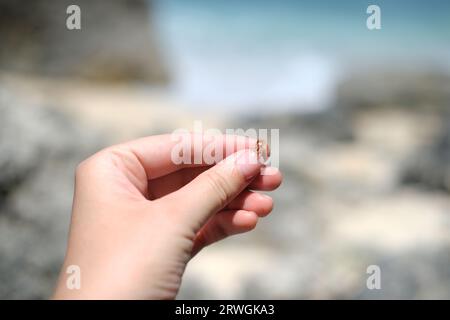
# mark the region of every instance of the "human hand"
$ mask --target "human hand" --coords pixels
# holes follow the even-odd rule
[[[171,158],[171,151],[175,144],[169,134],[144,138],[102,150],[80,164],[76,172],[75,189],[69,238],[66,256],[54,296],[57,299],[171,299],[176,297],[186,265],[193,256],[204,247],[228,236],[252,230],[260,217],[267,215],[272,209],[273,203],[270,197],[249,190],[269,191],[277,188],[283,179],[276,168],[264,168],[272,174],[260,175],[260,171],[263,166],[258,160],[257,141],[246,137],[238,136],[219,136],[215,143],[223,149],[224,160],[213,166],[203,164],[175,165]],[[81,271],[81,288],[73,291],[67,287],[67,266],[77,265]]]

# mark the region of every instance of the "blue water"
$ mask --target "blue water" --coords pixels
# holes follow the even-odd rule
[[[434,0],[430,1],[399,0],[369,1],[358,0],[352,1],[264,1],[158,0],[153,2],[156,26],[163,44],[163,50],[173,77],[172,93],[183,102],[199,108],[224,107],[231,112],[251,111],[255,109],[266,111],[319,109],[332,105],[336,86],[340,79],[355,70],[388,67],[429,68],[450,69],[450,2]],[[370,31],[366,26],[368,4],[378,4],[381,9],[382,30]]]

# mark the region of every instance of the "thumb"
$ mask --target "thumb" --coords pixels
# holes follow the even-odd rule
[[[210,216],[216,213],[224,207],[242,191],[260,172],[262,165],[258,158],[257,151],[250,149],[245,149],[231,155],[206,171],[201,174],[182,188],[170,195],[176,198],[171,200],[177,203],[184,203],[184,209],[182,213],[188,224],[190,224],[196,233],[204,224]]]

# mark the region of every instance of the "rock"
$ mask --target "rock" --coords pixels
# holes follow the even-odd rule
[[[306,135],[310,138],[318,142],[341,141],[350,141],[354,138],[351,125],[351,118],[347,111],[334,108],[314,112],[302,113],[286,113],[275,115],[255,115],[244,120],[240,118],[235,119],[232,123],[240,128],[246,129],[251,128],[267,128],[265,129],[277,128],[282,130],[284,134],[301,135]]]
[[[71,76],[112,81],[133,80],[162,83],[167,82],[167,74],[162,62],[155,33],[151,27],[149,0],[112,0],[107,2],[100,0],[63,0],[59,1],[45,0],[24,3],[16,0],[2,0],[0,4],[0,38],[2,42],[0,49],[0,69],[29,72],[36,72],[49,75]],[[72,4],[77,4],[81,9],[81,30],[67,30],[66,25],[66,8]]]
[[[402,182],[405,184],[416,184],[429,189],[440,190],[450,192],[450,116],[449,116],[442,134],[436,139],[435,143],[430,146],[425,147],[417,151],[404,171],[402,178]]]
[[[381,273],[381,290],[369,290],[365,285],[364,278],[359,281],[359,288],[355,290],[355,294],[345,298],[360,299],[440,299],[450,296],[450,270],[449,266],[450,262],[450,246],[444,246],[439,248],[430,248],[420,247],[409,252],[400,253],[399,255],[388,255],[381,253],[371,253],[374,259],[371,263],[379,265]]]
[[[70,218],[74,168],[79,161],[98,148],[103,139],[92,132],[88,133],[81,130],[65,116],[52,109],[37,105],[26,105],[17,97],[0,89],[0,257],[0,298],[15,299],[46,298],[50,296],[64,256],[65,244]]]
[[[447,74],[436,72],[426,72],[422,70],[418,70],[414,72],[405,70],[389,71],[385,71],[365,72],[351,76],[340,84],[337,91],[337,100],[336,105],[342,109],[352,109],[355,111],[362,108],[402,107],[408,110],[416,111],[421,110],[426,112],[435,111],[445,112],[448,107],[448,101],[450,101],[450,78]]]

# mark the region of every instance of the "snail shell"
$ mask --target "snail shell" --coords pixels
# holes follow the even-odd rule
[[[265,141],[261,140],[257,140],[256,146],[256,150],[258,157],[259,161],[262,163],[266,163],[269,158],[270,154],[270,150],[268,145]]]

